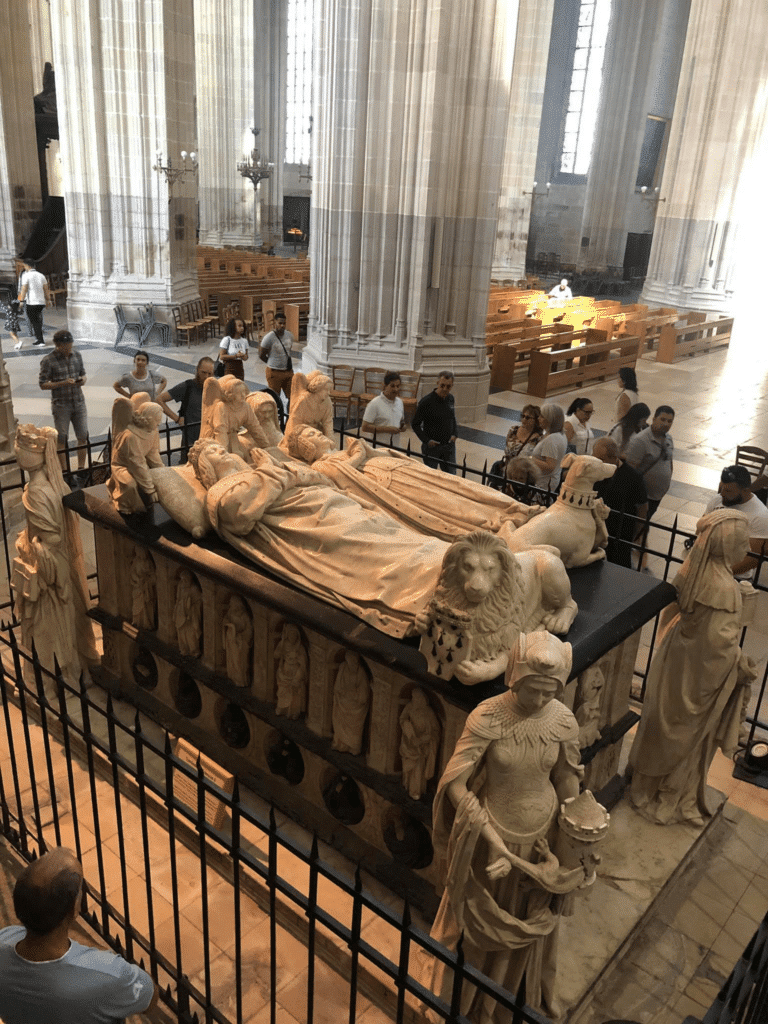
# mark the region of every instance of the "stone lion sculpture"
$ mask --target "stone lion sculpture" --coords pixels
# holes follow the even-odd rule
[[[426,611],[416,617],[415,624],[422,637],[420,648],[427,660],[429,670],[444,679],[455,677],[466,686],[494,678],[507,669],[509,653],[521,633],[544,629],[561,635],[567,632],[577,613],[577,606],[571,597],[569,580],[562,562],[553,548],[541,546],[531,551],[512,553],[504,541],[486,531],[476,531],[453,543],[445,554],[437,587]]]

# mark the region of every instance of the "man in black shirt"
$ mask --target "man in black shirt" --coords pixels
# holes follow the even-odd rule
[[[167,416],[175,422],[183,427],[183,442],[181,462],[187,462],[187,451],[199,437],[201,425],[203,388],[205,381],[213,375],[214,364],[212,358],[204,357],[197,362],[195,377],[181,382],[160,395],[157,401]],[[180,402],[178,415],[166,404],[170,401]]]
[[[619,457],[617,444],[611,437],[601,437],[594,443],[592,455],[603,462],[617,467],[613,477],[595,483],[595,490],[611,510],[606,523],[609,538],[606,554],[609,561],[632,569],[631,548],[630,544],[642,530],[648,509],[648,498],[642,476]]]
[[[434,468],[438,466],[445,472],[455,474],[457,428],[454,399],[451,393],[454,382],[454,374],[449,371],[442,371],[438,378],[437,387],[419,402],[413,420],[412,427],[422,444],[423,461],[428,466]]]

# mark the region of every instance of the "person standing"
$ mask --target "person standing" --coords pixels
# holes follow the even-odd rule
[[[295,339],[291,332],[286,330],[286,319],[284,314],[276,313],[274,319],[274,330],[268,333],[262,338],[259,348],[259,358],[267,364],[266,371],[267,386],[279,396],[281,391],[285,394],[286,401],[290,403],[291,384],[293,377],[293,368],[291,356],[291,352]]]
[[[609,437],[601,437],[594,443],[593,456],[605,463],[617,467],[612,477],[596,482],[594,486],[597,494],[611,510],[606,522],[606,527],[609,537],[606,553],[607,561],[632,569],[631,545],[639,533],[643,532],[648,509],[646,489],[641,476],[621,458],[615,440]]]
[[[594,434],[588,424],[594,410],[592,401],[586,398],[576,398],[568,408],[563,428],[569,447],[574,450],[577,455],[591,454],[594,438]]]
[[[48,284],[44,275],[37,270],[35,262],[26,260],[22,262],[25,269],[20,278],[20,290],[18,296],[18,302],[26,302],[26,312],[36,340],[32,344],[41,346],[45,344],[43,336],[43,311],[50,297]]]
[[[23,345],[23,340],[18,338],[20,305],[17,299],[13,299],[8,302],[8,305],[0,304],[0,311],[4,313],[5,317],[4,325],[12,339],[16,350],[20,350]]]
[[[135,394],[146,393],[149,401],[157,402],[157,396],[165,390],[167,382],[166,378],[154,372],[149,369],[149,354],[143,350],[139,350],[134,356],[134,371],[123,374],[113,385],[114,390],[123,397],[130,398]]]
[[[454,374],[450,371],[444,371],[439,374],[436,388],[422,398],[417,407],[412,426],[421,443],[424,464],[435,469],[439,465],[440,469],[446,473],[455,474],[457,426],[455,414],[455,400],[451,393],[454,383]]]
[[[385,375],[381,394],[372,399],[366,407],[363,415],[362,432],[384,438],[391,437],[393,441],[397,435],[405,431],[404,405],[399,396],[401,385],[401,377],[397,371],[388,371]]]
[[[73,426],[78,444],[77,459],[78,469],[84,468],[86,463],[86,443],[88,439],[87,413],[82,387],[87,380],[81,355],[73,346],[73,337],[67,329],[55,332],[53,339],[54,350],[41,359],[39,375],[39,388],[51,392],[52,415],[57,432],[60,457],[63,469],[67,468],[65,454],[70,422]]]
[[[243,320],[238,318],[232,318],[227,323],[224,336],[220,343],[219,358],[225,365],[225,374],[231,374],[240,380],[244,380],[244,371],[243,362],[248,360],[249,355],[245,324]]]
[[[657,408],[650,425],[633,436],[628,443],[625,454],[625,461],[642,476],[647,491],[649,508],[648,519],[652,518],[668,490],[672,480],[673,466],[674,442],[669,433],[674,421],[675,413],[671,406],[663,405]]]
[[[102,1024],[106,1021],[121,1021],[130,1015],[146,1012],[156,1005],[158,992],[151,977],[143,970],[112,951],[86,946],[69,937],[78,915],[83,881],[82,866],[70,850],[59,847],[45,853],[25,868],[14,885],[13,900],[15,913],[21,924],[0,929],[0,1018],[7,1024],[29,1024],[33,1021],[56,1021],[60,1024]]]
[[[719,508],[732,508],[741,512],[746,516],[749,536],[749,553],[737,563],[732,566],[732,571],[736,579],[750,580],[758,563],[758,556],[765,553],[768,548],[768,508],[751,492],[752,482],[748,469],[740,465],[731,465],[722,470],[718,492],[708,503],[705,510],[705,515]]]
[[[157,402],[168,417],[183,428],[182,437],[182,462],[187,462],[187,451],[199,437],[201,424],[203,390],[205,381],[213,375],[214,363],[210,357],[203,357],[197,363],[195,376],[181,382],[158,396]],[[177,414],[166,404],[170,401],[179,402],[179,409]]]

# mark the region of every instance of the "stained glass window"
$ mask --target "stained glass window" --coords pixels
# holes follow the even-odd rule
[[[561,157],[560,172],[585,176],[588,172],[594,141],[600,95],[605,47],[611,10],[611,0],[582,0],[580,9]]]
[[[286,149],[285,162],[291,164],[308,164],[310,160],[310,134],[312,105],[312,46],[313,0],[288,0],[287,21],[287,50]]]

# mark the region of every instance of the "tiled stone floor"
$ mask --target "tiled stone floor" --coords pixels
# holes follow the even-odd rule
[[[647,1024],[678,1024],[689,1014],[701,1018],[768,906],[768,792],[731,778],[729,762],[717,756],[709,780],[730,798],[718,833],[719,845],[680,902],[673,901],[649,924],[622,962],[595,994],[594,1016],[580,1016],[579,1024],[623,1016]],[[748,323],[737,324],[731,347],[668,367],[645,355],[637,367],[641,399],[651,407],[670,403],[677,412],[672,434],[676,442],[675,478],[655,521],[691,530],[717,484],[720,468],[734,460],[736,443],[768,446],[768,349],[755,347]],[[458,455],[478,467],[497,458],[507,429],[527,400],[523,393],[492,393],[485,421],[460,428]],[[107,432],[114,395],[111,383],[131,365],[131,356],[115,352],[109,338],[104,343],[81,346],[89,379],[86,390],[92,436]],[[264,965],[265,913],[255,905],[245,907],[244,1019],[265,1024],[269,1017],[267,969]],[[37,370],[42,349],[11,350],[7,337],[1,336],[18,420],[51,423],[49,399],[37,387]],[[280,930],[277,1001],[279,1024],[295,1024],[306,1017],[306,951],[294,937]],[[203,966],[200,939],[199,869],[195,859],[183,854],[181,932],[187,972],[192,975]],[[152,860],[156,942],[173,945],[173,917],[167,859],[167,839],[156,825],[158,854]],[[224,912],[211,928],[209,944],[214,954],[213,997],[222,1008],[232,1001],[233,937],[229,920]],[[170,386],[187,376],[201,356],[215,351],[215,343],[152,351],[153,366],[167,377]],[[123,833],[129,867],[129,910],[141,928],[146,914],[146,884],[137,851],[137,829],[124,824]],[[345,984],[324,967],[317,980],[317,1005],[322,1021],[346,1017]],[[112,893],[122,902],[117,821],[107,816],[108,826],[101,835]],[[596,408],[592,426],[601,432],[611,427],[616,384],[605,382],[585,389]],[[764,664],[768,642],[764,605],[752,634],[753,654]],[[96,868],[95,835],[86,828],[81,832],[87,872]],[[264,369],[254,353],[245,368],[248,381],[257,386],[265,385]],[[362,1001],[357,1020],[370,1024],[387,1019],[377,1007]],[[64,311],[46,311],[47,335],[65,323]],[[286,863],[285,873],[299,885],[304,865]],[[366,925],[381,944],[389,941],[375,921]],[[666,535],[654,529],[649,546],[665,545]],[[100,783],[100,798],[115,806],[108,786]],[[582,391],[555,396],[564,407]],[[9,912],[8,901],[0,902],[0,923],[4,923]],[[658,572],[661,564],[651,558],[650,567]],[[84,775],[75,785],[87,786]],[[217,911],[226,903],[217,899]]]

